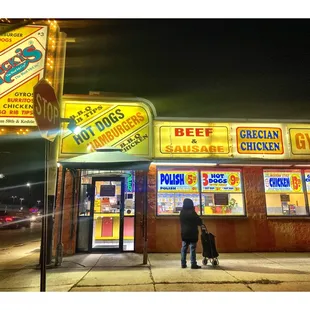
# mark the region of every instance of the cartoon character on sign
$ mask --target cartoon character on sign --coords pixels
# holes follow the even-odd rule
[[[236,187],[240,184],[240,179],[237,173],[231,173],[228,178],[228,181],[229,185]]]
[[[291,184],[293,191],[297,191],[297,192],[301,191],[301,187],[302,185],[301,180],[299,175],[295,174],[294,173],[291,177]]]

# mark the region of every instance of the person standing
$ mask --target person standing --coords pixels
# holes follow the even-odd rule
[[[202,267],[197,265],[196,256],[196,244],[197,246],[199,232],[197,227],[203,225],[201,218],[197,214],[195,210],[193,201],[187,197],[183,202],[183,206],[180,213],[181,235],[182,240],[181,257],[181,267],[186,269],[187,265],[186,258],[188,247],[190,247],[190,253],[191,269],[199,269]]]

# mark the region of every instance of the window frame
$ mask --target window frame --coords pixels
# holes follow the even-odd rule
[[[198,182],[198,191],[200,208],[199,215],[203,218],[214,218],[218,219],[233,218],[247,218],[247,212],[245,195],[244,186],[244,182],[243,167],[232,168],[228,167],[223,167],[217,168],[211,167],[211,168],[203,166],[191,167],[190,165],[186,166],[164,166],[156,165],[156,218],[161,218],[159,219],[178,217],[180,213],[174,213],[170,215],[165,214],[165,215],[158,213],[158,171],[197,171],[198,175],[197,184]],[[201,172],[204,171],[235,171],[240,173],[241,187],[241,192],[237,193],[242,195],[243,206],[244,214],[240,215],[234,214],[214,215],[210,215],[202,214],[202,195],[207,193],[202,192],[202,179]],[[232,194],[235,192],[224,192],[227,194]],[[209,192],[211,195],[217,192]]]
[[[309,209],[309,205],[308,192],[306,187],[305,176],[305,171],[308,169],[300,168],[277,168],[267,167],[269,168],[264,168],[262,169],[263,173],[262,174],[264,185],[265,206],[266,214],[267,218],[279,218],[283,219],[292,218],[303,218],[308,217],[310,216]],[[296,194],[303,194],[304,196],[306,214],[295,215],[291,214],[286,215],[282,214],[268,214],[267,200],[266,197],[267,194],[272,195],[280,195],[281,193],[282,192],[274,193],[266,193],[264,172],[266,171],[275,172],[282,172],[280,171],[287,172],[292,172],[296,171],[300,172],[302,183],[302,193],[295,193]],[[309,190],[309,194],[310,196],[310,192]],[[290,193],[294,194],[294,192]],[[310,168],[309,171],[310,173]]]

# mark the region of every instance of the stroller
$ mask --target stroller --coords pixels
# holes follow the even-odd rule
[[[215,236],[211,233],[208,232],[206,226],[202,224],[201,229],[201,240],[202,244],[203,252],[202,254],[204,258],[203,257],[202,264],[204,265],[208,265],[208,259],[213,266],[219,265],[218,257],[219,255],[216,248],[215,240]]]

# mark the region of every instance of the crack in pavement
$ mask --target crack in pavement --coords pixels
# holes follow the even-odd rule
[[[77,287],[80,282],[89,274],[89,272],[93,270],[93,269],[97,264],[101,258],[103,254],[101,254],[94,265],[95,266],[93,266],[82,276],[80,280],[73,285],[68,291],[69,292],[75,287]]]
[[[151,262],[149,256],[146,258],[148,258],[149,266],[148,266],[150,274],[150,278],[151,278],[154,290],[155,293],[156,291],[156,285],[152,272],[151,266]]]

